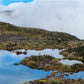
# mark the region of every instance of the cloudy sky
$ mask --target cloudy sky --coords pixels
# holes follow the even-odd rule
[[[82,0],[35,0],[31,2],[30,1],[30,0],[29,1],[28,3],[27,0],[22,0],[22,3],[21,0],[6,0],[2,0],[0,7],[0,21],[7,22],[8,22],[15,25],[25,27],[29,27],[40,28],[45,29],[51,31],[55,31],[66,32],[76,36],[82,39],[84,39],[84,1]],[[9,2],[4,2],[7,1]],[[13,3],[11,2],[13,1]]]

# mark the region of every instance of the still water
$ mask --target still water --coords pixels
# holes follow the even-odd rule
[[[0,50],[0,84],[19,84],[25,81],[35,80],[38,79],[42,78],[46,78],[46,76],[51,74],[51,71],[47,72],[43,70],[40,70],[32,69],[28,67],[21,65],[16,66],[12,64],[20,62],[25,56],[23,55],[18,55],[18,56],[14,53],[8,51],[2,50]]]
[[[19,63],[24,57],[28,57],[32,55],[38,56],[39,55],[48,55],[52,56],[56,58],[61,58],[62,60],[63,56],[58,53],[62,50],[54,49],[45,49],[43,50],[27,50],[28,53],[26,55],[22,54],[18,55],[15,53],[17,50],[13,51],[9,52],[11,51],[4,50],[0,50],[0,84],[20,84],[26,81],[28,82],[29,81],[37,80],[42,78],[46,78],[46,76],[51,74],[51,71],[46,71],[42,70],[32,69],[26,66],[20,65],[14,65],[14,63]],[[68,77],[71,79],[73,78],[74,79],[80,78],[84,78],[83,73],[84,75],[84,72],[81,72],[77,73],[72,74],[74,75],[69,74],[69,76],[67,77],[65,75],[65,78],[69,78]],[[70,63],[71,65],[71,63],[75,64],[75,61],[73,61],[71,62],[71,60],[67,61],[68,62],[64,61],[62,62],[65,64],[69,64],[70,61]],[[23,49],[19,50],[17,51],[26,51]]]
[[[84,79],[84,71],[81,71],[76,73],[70,74],[69,72],[68,76],[64,75],[64,78],[67,79],[72,79],[70,80],[75,79],[76,80],[80,79]]]

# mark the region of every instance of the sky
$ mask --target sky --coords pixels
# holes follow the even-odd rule
[[[40,0],[28,1],[27,3],[27,0],[2,0],[3,4],[0,5],[0,21],[6,22],[16,25],[16,26],[27,27],[40,28],[45,29],[50,31],[54,31],[65,32],[76,36],[81,39],[84,39],[84,1],[82,0]],[[10,2],[14,1],[13,2],[13,3]]]
[[[8,5],[12,3],[21,2],[27,3],[28,2],[32,2],[34,0],[0,0],[0,4],[7,6]]]

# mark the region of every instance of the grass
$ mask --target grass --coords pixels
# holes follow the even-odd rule
[[[19,49],[38,49],[53,48],[57,48],[62,49],[66,47],[70,47],[72,45],[69,45],[71,40],[72,43],[76,42],[80,42],[80,40],[76,37],[72,35],[66,34],[68,33],[58,32],[52,32],[40,29],[32,28],[25,28],[19,27],[6,23],[0,22],[0,49],[12,50]]]
[[[58,79],[52,79],[45,81],[36,80],[32,82],[29,83],[31,84],[84,84],[84,79],[80,80],[74,80],[70,81],[69,79],[62,79],[56,78]]]
[[[42,69],[48,71],[52,70],[51,71],[57,70],[59,72],[72,72],[70,73],[75,72],[84,71],[84,63],[82,64],[66,65],[65,65],[59,62],[59,59],[53,57],[48,55],[44,55],[40,56],[36,56],[26,57],[19,63],[24,65],[27,66],[28,66],[35,69]],[[55,73],[54,72],[54,74],[55,74]]]
[[[20,63],[24,65],[28,66],[32,68],[41,69],[43,69],[47,71],[56,69],[61,67],[62,65],[62,63],[59,63],[59,59],[57,59],[51,56],[45,55],[41,56],[33,56],[24,58]]]
[[[72,59],[70,60],[74,59],[72,60],[78,60],[83,62],[84,64],[84,46],[76,46],[78,47],[68,49],[61,52],[59,53],[62,54],[64,56],[65,56],[66,59]]]
[[[72,48],[67,49],[60,52],[60,54],[62,54],[65,58],[64,59],[76,60],[81,61],[82,61],[82,64],[75,64],[71,66],[71,71],[73,72],[84,71],[84,46],[82,45],[81,47],[79,44],[79,46]]]

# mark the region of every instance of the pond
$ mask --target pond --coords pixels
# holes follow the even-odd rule
[[[12,65],[17,62],[19,62],[26,56],[22,55],[18,55],[18,56],[14,53],[8,51],[2,50],[0,50],[0,84],[19,84],[25,81],[29,81],[43,78],[46,78],[46,76],[51,74],[51,71],[45,72],[47,71],[41,70],[32,69],[30,68],[22,65],[14,66],[16,65]]]
[[[0,50],[0,84],[18,84],[22,83],[26,81],[30,81],[37,80],[42,78],[46,78],[48,74],[49,76],[51,73],[51,71],[46,71],[42,70],[32,69],[26,66],[20,65],[14,65],[14,63],[18,63],[25,57],[30,57],[32,55],[38,56],[39,55],[50,55],[56,58],[60,58],[63,59],[63,56],[58,53],[62,50],[55,49],[51,49],[37,50],[27,50],[27,54],[26,55],[22,54],[17,55],[16,52],[16,51],[20,51],[24,52],[26,50],[22,49],[20,50],[9,51],[5,50]],[[68,77],[66,76],[65,78],[68,78],[69,76],[70,79],[75,78],[73,79],[77,78],[75,76],[79,77],[80,78],[84,78],[84,76],[81,74],[84,74],[84,72],[83,72],[76,74],[74,73],[73,75],[69,75]]]

